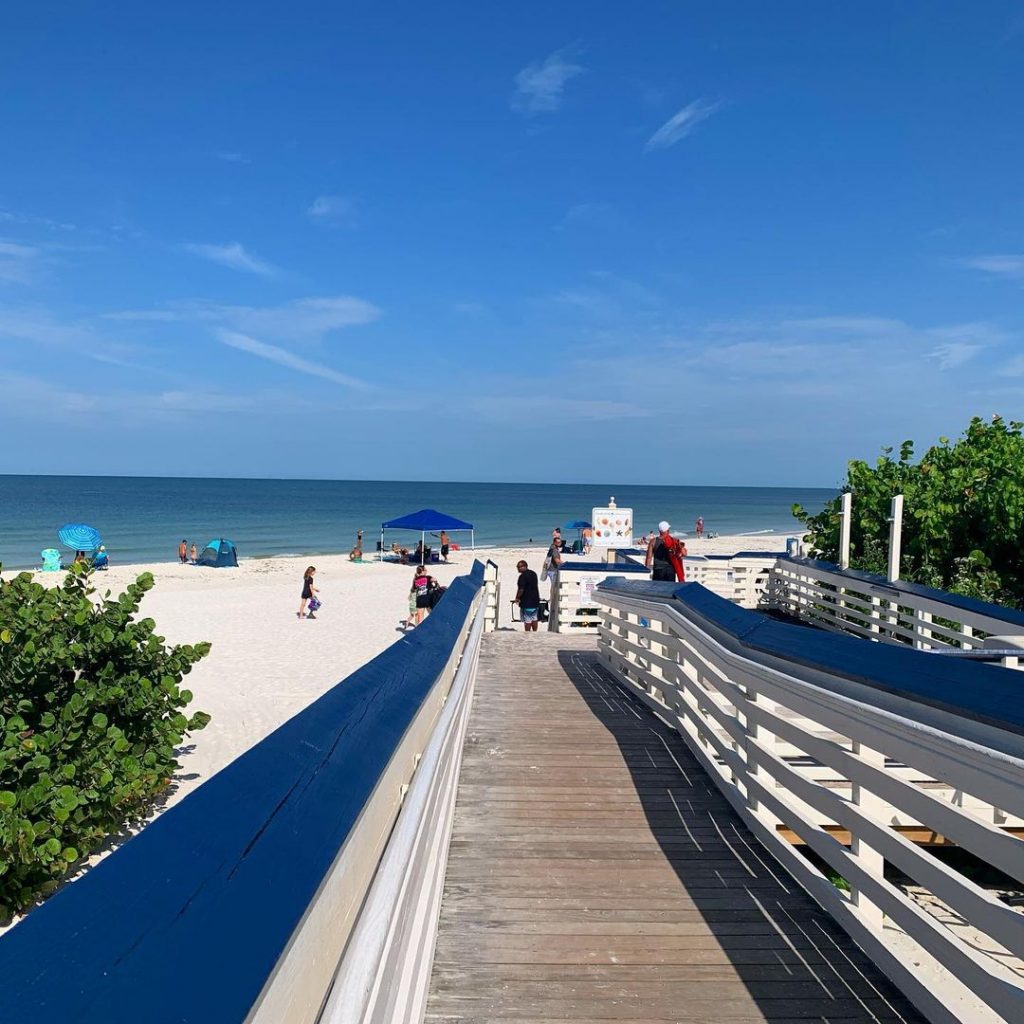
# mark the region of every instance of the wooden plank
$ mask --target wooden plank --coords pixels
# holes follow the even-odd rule
[[[613,1021],[725,1021],[746,1024],[818,1019],[834,1024],[920,1024],[920,1018],[849,939],[753,840],[677,734],[630,697],[601,666],[591,637],[494,633],[485,638],[462,770],[427,1016],[435,1024]]]

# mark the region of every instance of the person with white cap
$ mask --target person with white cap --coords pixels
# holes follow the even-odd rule
[[[684,582],[685,576],[683,561],[687,553],[685,543],[671,535],[671,525],[666,521],[661,521],[658,525],[658,532],[648,544],[645,562],[646,567],[652,571],[652,581]]]

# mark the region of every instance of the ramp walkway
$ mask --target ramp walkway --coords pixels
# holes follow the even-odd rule
[[[618,685],[599,661],[595,637],[499,632],[484,636],[463,756],[426,1019],[436,1024],[634,1021],[853,1024],[919,1024],[922,1019],[851,940],[759,845],[676,734]]]

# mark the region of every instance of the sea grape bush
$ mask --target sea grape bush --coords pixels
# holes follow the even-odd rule
[[[72,864],[98,848],[108,836],[143,816],[178,768],[175,750],[187,733],[204,727],[210,719],[204,712],[183,713],[194,695],[180,687],[183,677],[209,650],[209,643],[168,647],[150,619],[137,617],[141,600],[154,584],[152,574],[143,574],[118,597],[97,597],[88,569],[77,565],[58,588],[43,587],[28,572],[0,584],[0,919],[51,892]]]
[[[906,579],[988,601],[1024,608],[1024,423],[994,417],[990,423],[975,417],[954,444],[944,437],[916,461],[913,441],[904,441],[896,458],[888,447],[873,467],[862,460],[850,461],[844,491],[852,491],[851,567],[884,574],[887,567],[890,501],[895,494],[905,495],[900,575]],[[840,500],[836,498],[815,516],[794,505],[793,514],[806,524],[810,545],[819,558],[838,560]]]

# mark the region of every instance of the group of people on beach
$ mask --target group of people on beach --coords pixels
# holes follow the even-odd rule
[[[189,550],[187,539],[182,539],[178,547],[178,559],[181,564],[196,564],[198,557],[197,547],[194,541],[191,545],[191,549]]]

